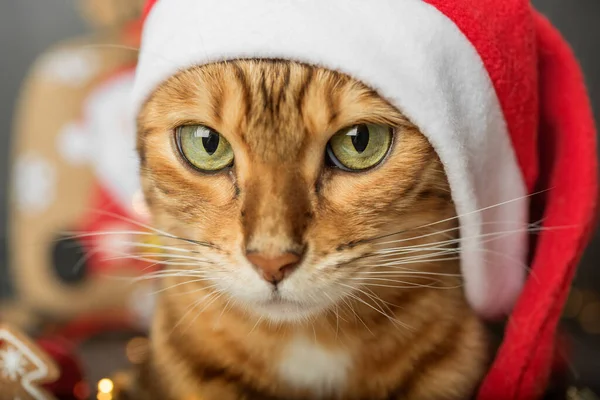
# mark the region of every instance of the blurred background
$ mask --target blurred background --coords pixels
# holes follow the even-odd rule
[[[110,243],[79,239],[59,242],[55,232],[74,230],[96,231],[123,225],[123,217],[139,220],[128,206],[137,184],[135,177],[118,177],[116,186],[111,187],[98,176],[110,179],[114,173],[98,157],[106,143],[98,143],[94,131],[103,127],[101,119],[118,120],[120,125],[113,127],[128,146],[133,141],[133,122],[119,112],[126,102],[124,95],[131,81],[131,67],[135,61],[137,26],[132,22],[140,9],[140,0],[0,0],[0,227],[0,316],[28,332],[60,333],[76,338],[78,363],[83,375],[63,384],[71,390],[78,381],[95,382],[116,368],[139,357],[135,345],[142,346],[139,332],[143,332],[147,309],[138,303],[149,303],[148,288],[124,288],[103,280],[94,255],[105,252]],[[600,237],[597,233],[581,264],[571,298],[565,312],[564,326],[571,336],[572,354],[571,372],[579,383],[600,393]],[[600,0],[535,0],[534,5],[551,19],[570,43],[583,66],[597,119],[600,115]],[[136,159],[123,148],[116,168],[133,165]],[[72,265],[88,254],[77,270],[65,269],[60,265]],[[91,214],[87,211],[99,205],[107,212],[102,215]],[[60,175],[62,181],[83,183],[65,186],[56,179]],[[148,266],[142,262],[138,269]]]

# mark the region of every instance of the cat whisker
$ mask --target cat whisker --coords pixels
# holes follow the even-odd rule
[[[381,279],[382,282],[398,283],[402,285],[395,285],[380,283],[365,282],[361,282],[362,286],[373,287],[380,287],[398,289],[404,289],[425,288],[445,290],[458,289],[463,287],[463,285],[441,286],[442,281],[438,280],[431,280],[429,284],[413,282],[388,279]]]
[[[546,226],[540,226],[541,220],[527,225],[522,228],[500,231],[486,233],[479,235],[462,238],[457,238],[444,241],[408,246],[406,247],[423,247],[429,245],[452,244],[458,244],[465,239],[478,238],[489,238],[481,243],[488,243],[491,241],[497,240],[507,235],[524,232],[533,233],[556,230],[573,229],[577,227],[576,225]],[[384,242],[377,243],[378,245],[391,244],[415,240],[436,235],[439,233],[444,233],[461,229],[458,227],[413,237],[406,238]],[[495,224],[501,223],[500,221]],[[505,221],[504,224],[508,224]]]
[[[207,261],[198,259],[192,260],[192,262],[188,259],[183,258],[179,255],[175,255],[167,256],[170,258],[166,258],[159,260],[155,258],[151,258],[146,254],[142,256],[120,253],[122,254],[118,256],[108,257],[104,258],[103,261],[107,261],[130,260],[140,261],[149,263],[153,263],[157,262],[161,265],[168,266],[188,266],[192,267],[214,265],[212,262]]]
[[[358,314],[354,308],[346,299],[346,297],[355,298],[356,298],[356,296],[349,292],[347,292],[342,299],[347,306],[354,315],[355,319],[355,321],[358,320],[366,329],[368,331],[372,334],[371,335],[375,336],[374,334],[368,326],[364,321]]]
[[[197,254],[201,254],[199,251],[179,248],[179,247],[161,245],[149,243],[130,241],[123,241],[119,243],[126,245],[134,247],[143,248],[155,249],[160,250],[173,251],[185,253]]]
[[[112,212],[105,210],[99,209],[95,209],[91,211],[100,215],[114,218],[119,220],[123,222],[126,222],[131,224],[151,231],[157,234],[168,236],[175,236],[175,235],[147,224],[141,222],[117,213]]]
[[[226,303],[218,317],[214,323],[215,326],[218,326],[220,322],[221,319],[231,304],[233,300],[230,298],[229,298]]]
[[[219,286],[216,282],[215,284],[206,286],[202,286],[198,288],[191,290],[183,291],[175,293],[169,293],[170,296],[174,297],[178,296],[191,295],[208,290],[218,288]],[[190,282],[192,281],[187,281]]]
[[[400,265],[404,265],[414,263],[427,263],[431,261],[446,261],[450,258],[455,259],[459,259],[460,253],[458,252],[437,252],[435,253],[428,253],[415,256],[390,256],[382,258],[374,257],[364,261],[361,265],[376,267],[382,267]],[[372,264],[365,264],[367,262]]]
[[[335,307],[335,311],[334,311],[336,318],[336,326],[335,341],[337,341],[339,332],[339,324],[340,320],[339,311],[339,307],[336,303]]]
[[[73,239],[91,238],[96,237],[115,235],[128,235],[151,236],[156,236],[156,234],[147,231],[125,230],[112,230],[110,231],[101,231],[97,232],[81,231],[63,231],[62,233],[68,236],[57,239],[57,241]]]
[[[157,274],[159,275],[153,274],[148,274],[137,277],[131,278],[123,278],[135,282],[167,278],[172,277],[179,278],[184,277],[193,278],[197,278],[200,276],[205,276],[205,274],[200,274],[189,271],[187,272],[171,273]]]
[[[379,296],[375,294],[372,290],[367,287],[363,287],[364,289],[369,291],[371,293],[383,303],[390,312],[393,313],[393,310],[389,307],[391,306],[395,308],[402,308],[397,305],[384,300]]]
[[[520,265],[527,271],[536,279],[534,272],[522,261],[503,253],[494,250],[483,248],[478,249],[473,249],[470,251],[476,251],[491,254],[500,257],[504,258],[512,262]],[[392,260],[382,264],[378,262],[377,266],[391,266],[400,265],[404,264],[407,258],[398,258],[400,262],[396,263]],[[460,257],[456,257],[454,258],[435,258],[431,261],[451,261],[460,260]],[[451,251],[446,254],[459,254],[461,249],[456,249],[456,251]],[[442,255],[444,254],[433,254],[436,256]],[[413,262],[410,261],[405,264],[410,264]]]
[[[411,282],[394,279],[389,279],[391,278],[386,276],[382,277],[380,276],[378,277],[356,277],[346,278],[349,280],[354,280],[362,282],[367,281],[383,281],[392,282],[405,283],[408,285],[419,285],[415,282]],[[438,283],[443,282],[439,279],[435,279],[431,277],[423,277],[406,275],[399,275],[398,277],[407,278],[422,279],[426,279],[434,283]]]
[[[377,264],[381,266],[391,265],[395,265],[396,262],[401,261],[404,263],[409,263],[415,261],[440,260],[444,257],[455,255],[459,255],[460,251],[457,249],[446,249],[446,250],[431,252],[423,252],[420,254],[410,255],[417,252],[412,252],[407,255],[403,253],[386,255],[385,257],[373,257]]]
[[[458,273],[451,273],[435,272],[414,270],[412,269],[400,268],[399,267],[400,271],[396,270],[376,271],[361,271],[356,273],[361,275],[384,276],[388,276],[386,275],[395,276],[419,277],[428,276],[453,277],[459,277],[462,275]]]
[[[199,278],[201,279],[196,279],[188,280],[174,284],[156,291],[151,294],[155,295],[169,291],[175,288],[186,285],[194,283],[210,281],[214,281],[212,279],[208,278]],[[212,284],[214,285],[207,286],[203,286],[203,289],[208,289],[217,286],[217,284]],[[177,295],[184,295],[193,293],[195,292],[179,292],[181,293],[177,293]]]
[[[256,322],[250,331],[249,331],[247,336],[250,336],[259,325],[262,320],[265,317],[261,316],[256,320]]]
[[[430,279],[428,284],[407,281],[394,279],[384,278],[374,279],[374,282],[366,279],[363,280],[357,279],[362,286],[376,286],[380,285],[385,282],[392,283],[397,283],[405,286],[399,286],[395,285],[391,286],[383,286],[386,287],[407,289],[416,288],[432,288],[437,287],[434,285],[440,283],[443,281]],[[382,283],[376,283],[380,281]]]
[[[347,265],[351,263],[369,258],[376,260],[374,261],[381,260],[384,262],[389,259],[395,260],[399,259],[408,260],[417,260],[429,257],[460,253],[460,249],[451,247],[442,247],[435,251],[427,252],[428,247],[418,247],[419,245],[411,246],[398,247],[396,252],[391,252],[389,248],[385,253],[379,253],[379,251],[372,251],[359,256],[354,257],[338,265],[340,266]],[[395,256],[407,254],[405,257],[397,257]],[[422,254],[410,255],[415,253],[424,253]]]
[[[136,253],[132,252],[130,253],[120,253],[121,255],[117,257],[108,258],[108,260],[114,260],[137,257],[138,258],[148,258],[150,257],[162,259],[183,260],[192,260],[200,262],[204,264],[214,264],[213,262],[203,258],[185,255],[180,254],[158,253],[154,253],[146,252]]]
[[[165,269],[151,272],[144,274],[144,276],[159,275],[165,274],[180,273],[200,274],[204,274],[208,273],[205,269],[201,269],[177,268],[168,268],[170,269]],[[215,270],[210,270],[213,271]]]
[[[130,46],[116,43],[99,43],[97,44],[92,44],[82,45],[82,48],[103,49],[103,48],[110,49],[124,50],[133,52],[138,53],[140,52],[140,48],[134,46]],[[146,47],[145,53],[149,56],[156,58],[173,66],[178,67],[177,63],[171,59],[164,57],[164,55],[153,51],[147,48]],[[209,59],[208,55],[206,55],[206,59]]]
[[[389,257],[396,254],[402,254],[427,250],[429,246],[435,245],[434,246],[458,244],[464,239],[457,238],[455,239],[430,243],[407,246],[400,246],[396,248],[396,252],[394,252],[389,248],[382,250],[376,250],[368,253],[362,256],[355,257],[347,263],[366,258],[382,258]],[[491,241],[497,240],[507,235],[521,232],[521,230],[514,230],[510,231],[504,231],[488,233],[468,238],[488,238],[482,241],[482,245]],[[552,229],[567,229],[572,227],[566,226],[561,227],[531,228],[528,232],[534,232]],[[450,253],[458,253],[462,250],[459,248],[448,248],[442,251]],[[485,251],[488,249],[480,249],[480,251]],[[469,249],[476,252],[478,250]],[[419,258],[423,256],[415,256]]]
[[[90,44],[82,45],[81,48],[100,49],[106,48],[111,49],[115,49],[133,51],[137,53],[141,50],[140,49],[136,47],[113,43],[100,43],[96,44]]]
[[[178,321],[171,330],[169,334],[169,335],[173,334],[190,313],[197,307],[201,304],[203,300],[207,298],[211,297],[216,293],[211,291],[211,292],[207,294],[203,297],[192,302],[186,308],[186,309]]]
[[[399,267],[403,265],[427,264],[444,262],[455,261],[459,261],[461,257],[455,256],[457,257],[434,258],[430,258],[418,260],[404,260],[390,261],[386,263],[381,263],[366,265],[361,265],[365,267],[376,268],[393,268],[404,269],[404,267]]]
[[[366,301],[362,299],[358,296],[354,294],[348,294],[348,296],[362,304],[366,305],[367,306],[380,314],[384,316],[397,328],[402,325],[400,324],[399,324],[397,320],[390,316],[385,312],[381,309],[379,309],[373,306]],[[371,296],[367,296],[367,297],[372,299]],[[372,330],[371,333],[373,333]]]
[[[204,265],[205,266],[212,264],[209,264],[198,262],[171,261],[168,259],[164,260],[161,260],[157,263],[161,266],[176,266],[185,267],[183,266],[192,267],[196,267]],[[150,263],[157,262],[157,260],[141,257],[122,257],[116,259],[127,259],[145,262]]]
[[[426,256],[415,258],[411,257],[407,258],[400,258],[393,260],[389,260],[382,263],[378,263],[373,266],[384,267],[392,267],[401,265],[416,264],[424,264],[429,263],[460,260],[460,256],[455,253],[446,254],[436,254],[425,257]]]
[[[89,251],[81,255],[81,256],[75,265],[74,265],[72,270],[76,273],[80,271],[81,269],[91,257],[98,253],[98,249],[93,249]]]
[[[416,263],[421,260],[426,259],[420,262],[427,262],[427,258],[431,258],[435,261],[434,257],[438,257],[453,254],[459,253],[459,251],[452,249],[447,249],[443,251],[435,252],[403,257],[399,257],[389,254],[383,255],[379,255],[371,252],[354,257],[341,263],[336,264],[338,268],[360,261],[368,259],[373,259],[371,260],[377,264],[362,264],[367,267],[374,267],[390,265],[394,265],[407,264]]]
[[[457,231],[461,229],[461,224],[451,228],[441,230],[437,230],[434,226],[430,225],[424,225],[419,227],[414,228],[410,228],[410,230],[423,229],[425,228],[433,230],[431,233],[424,234],[417,236],[382,242],[378,242],[379,245],[383,245],[415,240],[429,237],[434,236],[441,234],[446,234],[454,240],[457,240],[448,234]],[[541,221],[537,221],[532,223],[522,224],[513,222],[501,221],[490,221],[479,224],[482,226],[495,225],[505,225],[509,224],[512,226],[519,225],[519,231],[522,230],[539,229]],[[400,231],[392,234],[392,235],[404,233],[404,231]]]
[[[413,289],[416,287],[414,286],[409,286],[391,285],[379,284],[367,283],[363,286],[376,287],[388,288],[397,289]],[[463,287],[463,285],[448,286],[444,286],[428,285],[420,284],[422,285],[417,285],[422,288],[426,288],[444,290],[451,290],[458,289]]]
[[[190,311],[194,310],[203,303],[205,299],[210,299],[204,306],[202,309],[198,311],[192,320],[190,320],[186,328],[181,332],[184,333],[194,324],[197,319],[207,308],[221,297],[225,293],[220,290],[214,290],[207,295],[196,301],[192,303],[193,305]],[[190,313],[186,311],[186,314],[180,319],[179,323]]]
[[[217,250],[221,250],[219,247],[211,243],[198,241],[191,239],[168,234],[162,234],[145,231],[125,230],[119,230],[115,231],[87,232],[79,232],[67,231],[62,233],[66,236],[57,240],[67,240],[98,237],[114,235],[146,236],[153,236],[166,238],[185,242],[199,246],[211,248]]]
[[[459,251],[459,248],[447,247],[422,247],[416,248],[408,246],[397,247],[387,248],[383,250],[378,250],[373,254],[380,254],[383,256],[402,254],[406,254],[422,252],[429,251],[431,252],[440,251],[446,252],[451,251]]]
[[[225,292],[221,290],[216,290],[212,293],[216,293],[216,296],[212,297],[204,306],[201,310],[199,310],[186,329],[190,329],[189,328],[205,310],[213,304],[225,294]]]
[[[386,313],[377,302],[377,297],[369,294],[363,290],[359,288],[344,284],[345,283],[338,282],[338,284],[349,289],[353,291],[357,291],[361,293],[369,298],[375,302],[379,309],[352,293],[348,293],[347,295],[353,298],[363,304],[369,307],[375,311],[383,315],[389,319],[393,324],[400,323],[401,327],[403,323],[401,323]]]
[[[339,329],[339,318],[340,320],[339,311],[339,307],[337,303],[326,293],[323,293],[332,304],[334,304],[334,309],[327,310],[334,314],[336,318],[336,326],[335,341],[337,341]]]
[[[162,277],[166,277],[175,276],[173,277],[182,276],[192,276],[190,277],[198,276],[213,275],[217,273],[221,273],[225,272],[224,270],[214,269],[209,270],[201,269],[184,269],[167,269],[150,273],[144,274],[143,277],[155,276]]]
[[[543,190],[519,197],[495,204],[485,207],[466,213],[434,222],[411,228],[397,232],[382,235],[366,239],[359,241],[359,243],[370,242],[378,240],[387,237],[393,236],[397,234],[404,233],[414,230],[420,229],[437,225],[448,222],[454,221],[460,218],[470,215],[479,213],[513,203],[525,200],[529,198],[551,190],[553,189],[551,188]]]
[[[376,268],[399,269],[406,272],[400,272],[399,275],[409,274],[410,275],[427,275],[450,276],[462,276],[459,274],[451,274],[435,272],[421,271],[401,266],[404,265],[444,262],[449,261],[459,261],[461,257],[448,257],[444,258],[436,258],[417,260],[405,260],[404,258],[371,265],[367,265],[364,267]],[[521,261],[502,253],[488,249],[478,249],[474,251],[479,251],[483,253],[491,254],[500,257],[505,258],[512,262],[520,265],[531,275],[533,279],[538,279],[534,271]],[[387,275],[391,273],[398,273],[394,271],[387,270],[385,271],[361,271],[360,274],[367,274],[374,275],[378,274]],[[485,255],[483,261],[486,262]]]
[[[537,228],[518,229],[499,231],[485,233],[478,235],[459,238],[455,238],[447,240],[430,243],[426,243],[406,246],[400,246],[399,249],[410,248],[412,249],[430,246],[449,245],[458,244],[466,239],[483,238],[492,237],[487,241],[496,240],[495,236],[502,236],[510,234],[519,233],[525,231],[530,232],[536,232],[544,229],[545,228],[535,227]],[[420,236],[395,240],[379,243],[376,244],[380,245],[384,245],[399,243],[419,239],[436,235],[435,233]],[[445,232],[444,230],[439,232]]]

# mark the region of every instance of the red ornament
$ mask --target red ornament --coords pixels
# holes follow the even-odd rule
[[[58,380],[50,384],[44,385],[44,388],[53,394],[60,400],[83,400],[88,398],[89,390],[85,391],[84,389],[87,385],[84,380],[81,363],[75,352],[75,346],[65,339],[57,337],[55,338],[46,338],[38,340],[38,345],[54,360],[60,371],[60,376]]]

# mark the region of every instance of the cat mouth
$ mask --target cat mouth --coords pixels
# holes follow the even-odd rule
[[[307,306],[306,304],[294,300],[283,298],[279,292],[275,291],[268,300],[266,300],[262,305],[274,307],[275,306],[294,306],[299,308],[303,308]]]
[[[314,303],[309,303],[283,297],[278,293],[276,291],[270,298],[260,303],[259,306],[262,310],[268,313],[273,313],[277,314],[284,313],[288,314],[292,316],[296,314],[312,314],[321,310],[322,310],[322,306]]]
[[[301,322],[313,317],[322,311],[322,307],[312,304],[306,304],[291,300],[281,299],[272,299],[261,303],[255,309],[261,316],[278,323],[294,323]]]

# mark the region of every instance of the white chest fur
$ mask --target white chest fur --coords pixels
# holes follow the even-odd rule
[[[294,388],[304,390],[309,389],[315,396],[320,397],[340,391],[346,385],[351,359],[350,355],[342,350],[326,348],[310,338],[299,336],[291,341],[284,351],[278,367],[278,372],[281,379]]]

